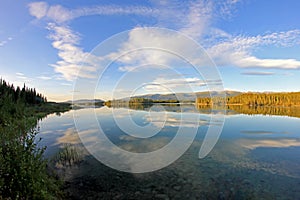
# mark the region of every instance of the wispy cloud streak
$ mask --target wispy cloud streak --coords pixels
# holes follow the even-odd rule
[[[146,15],[144,16],[150,15],[154,15],[158,13],[158,10],[154,9],[150,7],[140,6],[126,6],[110,5],[106,5],[87,7],[83,7],[75,9],[68,9],[60,5],[54,5],[50,6],[45,2],[33,2],[28,5],[29,7],[30,14],[38,19],[47,18],[54,21],[58,23],[64,23],[83,16],[100,15]]]
[[[253,55],[253,51],[258,48],[271,45],[289,47],[287,46],[300,45],[300,30],[291,30],[286,32],[276,32],[268,34],[249,37],[243,36],[239,36],[226,38],[222,41],[208,48],[208,52],[219,66],[227,66],[229,65],[239,67],[250,67],[270,69],[300,69],[300,61],[293,59],[267,59],[259,58]]]
[[[88,59],[90,60],[85,59],[88,57],[93,57],[88,53],[83,51],[82,48],[78,47],[80,37],[75,33],[67,26],[61,26],[54,23],[48,23],[47,29],[51,32],[49,38],[53,41],[52,44],[53,47],[58,50],[58,56],[62,59],[53,64],[50,65],[55,68],[55,71],[62,74],[65,79],[70,81],[77,77],[88,78],[94,78],[93,72],[95,72],[97,63],[96,61],[97,59],[96,57],[95,60]],[[78,73],[81,68],[80,74]]]
[[[256,76],[268,76],[276,74],[273,72],[259,71],[248,71],[240,73],[243,75]]]

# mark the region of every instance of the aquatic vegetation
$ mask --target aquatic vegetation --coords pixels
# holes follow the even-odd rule
[[[83,160],[83,156],[77,146],[69,144],[65,144],[63,148],[56,154],[54,156],[51,160],[51,162],[53,162],[56,168],[57,167],[62,167],[71,166],[79,163]]]

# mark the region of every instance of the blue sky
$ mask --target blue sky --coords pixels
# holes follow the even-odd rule
[[[200,91],[208,88],[205,84],[205,77],[201,77],[190,65],[162,52],[152,51],[145,51],[124,56],[110,66],[100,78],[104,68],[103,63],[108,63],[114,54],[119,56],[120,50],[127,51],[133,47],[141,47],[149,45],[167,45],[162,47],[173,50],[178,49],[185,53],[191,51],[186,43],[178,40],[179,36],[183,35],[192,39],[202,46],[211,59],[216,65],[220,73],[215,75],[216,81],[219,75],[225,89],[245,91],[299,91],[300,65],[300,2],[296,0],[279,1],[239,0],[231,0],[217,1],[211,0],[161,1],[147,0],[143,1],[131,0],[115,1],[101,0],[83,1],[85,0],[23,1],[0,0],[0,57],[1,77],[16,85],[21,85],[25,82],[28,86],[33,87],[47,96],[49,100],[62,101],[72,99],[74,92],[78,98],[88,97],[84,91],[93,91],[97,98],[107,99],[134,94],[158,92],[165,93],[169,92]],[[157,27],[171,29],[166,32],[161,29],[149,31],[148,27]],[[118,33],[122,43],[118,43],[118,36],[113,42],[109,38]],[[102,43],[107,40],[114,44],[110,46]],[[187,83],[192,86],[186,88]],[[139,69],[135,68],[142,65]]]

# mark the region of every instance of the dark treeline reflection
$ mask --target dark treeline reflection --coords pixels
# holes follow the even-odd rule
[[[300,107],[298,106],[290,106],[286,107],[282,106],[227,106],[228,110],[232,110],[237,112],[239,113],[252,115],[256,114],[269,115],[277,115],[295,117],[299,117],[300,119]]]
[[[193,104],[140,104],[130,104],[124,105],[119,104],[114,106],[110,105],[107,107],[118,108],[128,108],[134,110],[139,110],[148,111],[154,106],[161,106],[164,108],[159,110],[153,108],[153,111],[157,110],[157,111],[178,112],[188,112],[206,114],[212,114],[225,113],[220,111],[226,110],[226,114],[229,115],[239,114],[256,115],[260,114],[263,115],[276,115],[281,116],[300,117],[300,106],[255,106],[241,105],[213,106],[197,104],[193,105]]]
[[[149,111],[154,105],[154,107],[158,105],[163,106],[163,107],[166,111],[175,112],[179,112],[181,111],[180,104],[172,103],[163,104],[159,103],[145,104],[141,103],[137,103],[131,104],[125,103],[123,104],[106,104],[107,107],[112,108],[128,108],[134,110],[140,110]]]
[[[226,111],[227,115],[241,114],[254,115],[277,115],[282,116],[299,117],[300,119],[300,106],[257,106],[237,105],[227,105],[226,107]],[[216,106],[213,107],[205,105],[196,104],[197,110],[201,113],[210,113],[214,112],[219,109],[224,109],[224,108]]]

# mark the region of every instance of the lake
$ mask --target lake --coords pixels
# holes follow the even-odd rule
[[[233,110],[228,110],[224,116],[217,111],[210,112],[209,109],[198,109],[193,105],[159,105],[150,107],[139,106],[128,108],[112,108],[104,107],[73,110],[59,115],[52,114],[39,123],[40,131],[37,137],[43,139],[39,142],[39,146],[48,146],[44,156],[49,159],[52,167],[66,183],[65,189],[73,199],[103,198],[110,199],[251,199],[300,199],[300,118],[276,114],[242,114]],[[208,129],[213,126],[212,121],[215,115],[222,119],[217,126],[222,130],[211,151],[204,158],[199,158],[199,151],[203,145]],[[167,150],[160,154],[144,159],[148,152],[157,152],[167,146],[171,147]],[[118,149],[138,155],[146,155],[141,157],[122,156]],[[127,173],[131,170],[135,172],[145,170],[151,171],[146,173]],[[159,156],[166,152],[171,155],[163,157]],[[118,167],[124,171],[112,169]],[[112,143],[119,148],[111,147]],[[166,166],[160,169],[161,163]],[[69,154],[70,159],[63,156]],[[175,157],[180,157],[172,162]]]

